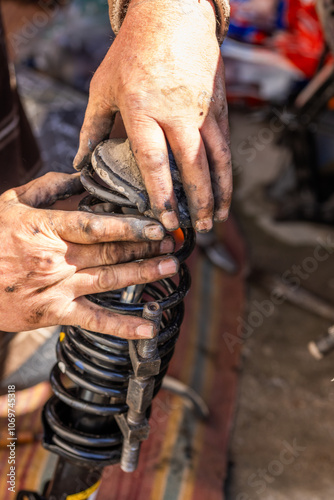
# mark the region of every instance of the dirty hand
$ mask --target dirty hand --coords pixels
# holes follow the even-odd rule
[[[174,257],[157,256],[172,251],[174,243],[171,237],[164,238],[164,230],[158,222],[148,219],[123,216],[108,216],[91,214],[83,212],[69,212],[36,208],[50,206],[58,199],[80,192],[79,174],[71,175],[52,173],[21,187],[7,191],[0,198],[1,253],[0,258],[0,330],[12,332],[56,325],[79,325],[86,329],[127,338],[151,338],[154,333],[152,323],[139,317],[123,316],[111,312],[88,301],[83,295],[121,288],[129,285],[149,282],[173,275],[177,272],[178,262]],[[140,262],[132,261],[144,258],[148,259]]]
[[[81,133],[79,150],[74,162],[75,168],[80,169],[87,163],[95,146],[109,135],[117,109],[121,113],[131,146],[144,180],[155,215],[169,231],[178,227],[177,206],[169,169],[166,138],[171,147],[180,170],[193,224],[197,231],[211,230],[213,218],[223,220],[227,219],[232,187],[228,116],[224,82],[224,70],[216,35],[216,23],[214,7],[209,0],[183,0],[179,2],[167,0],[132,0],[119,33],[93,78],[91,84],[89,101]]]

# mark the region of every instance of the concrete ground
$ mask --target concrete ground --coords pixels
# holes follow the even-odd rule
[[[308,343],[326,334],[331,322],[291,304],[283,297],[281,301],[263,289],[253,273],[248,290],[248,306],[240,331],[243,336],[241,376],[235,423],[230,445],[230,472],[226,489],[226,500],[330,500],[334,498],[334,386],[331,381],[334,376],[334,354],[319,362],[312,358],[308,351]],[[281,280],[288,279],[297,292],[304,288],[322,297],[334,305],[334,228],[298,223],[273,223],[274,205],[266,196],[266,187],[289,160],[288,152],[274,144],[277,134],[268,123],[256,120],[252,116],[233,112],[231,117],[235,180],[234,210],[249,247],[249,266],[251,274],[256,269],[278,274]],[[240,345],[235,339],[225,339],[232,351]],[[319,241],[326,247],[319,252]]]

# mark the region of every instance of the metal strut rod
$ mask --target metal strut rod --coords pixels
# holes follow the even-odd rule
[[[184,241],[182,246],[174,255],[181,261],[176,285],[175,279],[163,279],[156,283],[129,287],[124,290],[87,296],[87,299],[116,313],[138,315],[155,322],[158,332],[154,339],[148,340],[130,341],[86,330],[78,326],[64,327],[57,345],[57,363],[52,369],[50,379],[54,394],[45,405],[43,412],[44,437],[43,446],[60,457],[53,478],[46,487],[43,496],[28,492],[22,492],[16,497],[20,500],[62,500],[80,492],[83,498],[94,499],[104,466],[120,463],[122,470],[132,473],[137,467],[141,442],[149,436],[149,418],[152,400],[159,390],[173,354],[184,315],[183,300],[190,287],[190,274],[184,261],[194,249],[195,237],[186,208],[185,199],[173,159],[170,158],[176,195],[182,198],[178,208],[182,214]],[[80,210],[118,214],[130,209],[132,213],[152,215],[147,194],[135,164],[130,162],[130,176],[128,165],[120,165],[120,149],[127,152],[126,157],[129,163],[129,147],[127,142],[113,140],[102,143],[94,153],[91,166],[86,168],[82,174],[83,185],[91,193],[80,204]],[[107,187],[99,183],[96,177],[102,178]]]

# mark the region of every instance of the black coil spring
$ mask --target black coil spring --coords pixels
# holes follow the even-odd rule
[[[120,459],[123,438],[113,416],[127,411],[126,398],[129,378],[133,372],[129,354],[127,341],[111,335],[105,335],[89,331],[76,326],[65,327],[57,344],[57,364],[53,367],[50,379],[54,394],[45,405],[43,413],[44,433],[44,446],[51,451],[63,457],[82,464],[101,466],[118,463]],[[192,252],[195,242],[194,230],[183,228],[184,242],[181,248],[174,254],[180,261],[177,285],[173,279],[163,279],[156,283],[145,285],[140,303],[121,303],[121,291],[86,296],[89,300],[114,312],[122,314],[142,315],[144,303],[154,301],[160,302],[163,313],[158,340],[158,348],[161,361],[160,373],[155,377],[154,396],[159,390],[173,353],[183,319],[184,309],[183,300],[190,287],[190,274],[184,261]],[[97,184],[93,178],[91,167],[82,172],[82,180],[86,189],[92,193],[81,202],[80,209],[92,212],[95,205],[107,202],[109,213],[120,213],[124,207],[135,208],[119,194]]]

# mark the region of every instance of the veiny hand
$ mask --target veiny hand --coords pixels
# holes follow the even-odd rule
[[[146,186],[155,215],[169,231],[178,227],[177,206],[169,169],[166,138],[169,142],[180,170],[194,227],[199,231],[211,230],[213,217],[217,220],[225,220],[228,215],[232,187],[228,116],[224,82],[224,70],[216,35],[216,22],[214,8],[209,0],[153,0],[132,0],[119,33],[93,78],[91,83],[89,103],[81,133],[79,150],[74,162],[75,168],[80,169],[89,160],[91,153],[99,142],[107,137],[112,127],[114,114],[120,110],[131,145]]]
[[[56,325],[79,325],[86,329],[127,338],[151,338],[154,334],[152,323],[141,318],[115,314],[88,301],[83,295],[121,288],[129,285],[150,282],[176,274],[179,262],[173,257],[152,257],[173,251],[174,244],[171,237],[164,238],[164,229],[159,223],[153,220],[128,216],[116,216],[98,215],[81,212],[67,212],[37,208],[51,205],[58,199],[80,192],[79,174],[71,175],[52,173],[21,187],[7,191],[0,198],[0,226],[1,230],[0,259],[0,330],[12,332]],[[147,259],[140,262],[132,262],[137,259]]]

